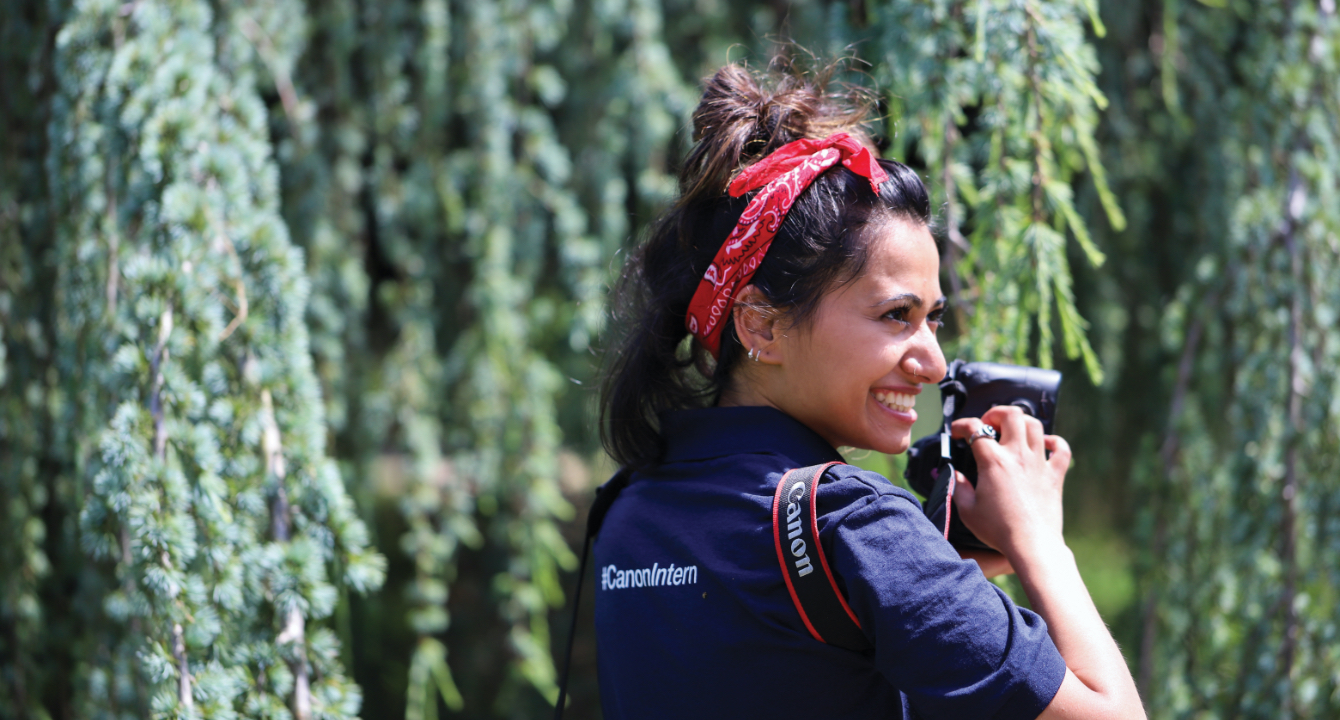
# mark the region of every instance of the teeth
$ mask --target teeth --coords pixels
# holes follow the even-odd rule
[[[891,392],[877,391],[875,395],[876,400],[892,409],[905,412],[914,408],[916,396],[911,394]]]

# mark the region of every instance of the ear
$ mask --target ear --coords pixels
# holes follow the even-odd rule
[[[775,364],[779,358],[775,357],[776,340],[780,336],[779,313],[772,309],[770,302],[760,289],[751,284],[744,287],[738,295],[732,307],[735,330],[746,350],[756,350],[761,362]]]

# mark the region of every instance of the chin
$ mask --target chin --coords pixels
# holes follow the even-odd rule
[[[890,455],[894,455],[901,454],[907,451],[911,444],[909,431],[896,437],[887,437],[874,439],[868,447],[872,450]]]

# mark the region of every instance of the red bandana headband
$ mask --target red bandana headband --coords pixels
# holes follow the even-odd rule
[[[722,327],[738,290],[747,285],[764,258],[776,233],[796,199],[816,177],[839,161],[850,170],[870,180],[872,190],[878,194],[878,186],[889,178],[870,152],[847,133],[837,133],[824,139],[803,139],[788,143],[738,175],[729,187],[730,196],[737,197],[761,187],[762,191],[750,200],[738,222],[708,267],[689,305],[686,321],[687,328],[714,357],[718,357]]]

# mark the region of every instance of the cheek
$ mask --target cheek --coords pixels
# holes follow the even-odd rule
[[[855,396],[864,394],[868,388],[868,372],[866,367],[871,359],[847,327],[835,327],[831,324],[807,338],[802,361],[796,365],[793,389],[802,390],[808,404],[828,414],[839,413],[833,417],[850,414]]]
[[[876,385],[887,378],[896,365],[896,349],[883,334],[865,328],[865,332],[853,332],[828,344],[830,361],[825,369],[826,373],[833,376],[831,382],[841,389],[842,403],[864,402]]]

